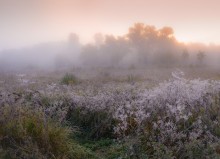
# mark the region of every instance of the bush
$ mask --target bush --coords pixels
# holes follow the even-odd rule
[[[89,139],[99,139],[104,137],[111,138],[113,137],[114,131],[114,120],[112,116],[113,115],[108,112],[103,110],[90,110],[87,108],[74,108],[69,111],[67,115],[67,120],[72,124],[70,125],[75,125],[80,128],[80,130],[82,134],[81,135]]]
[[[69,73],[65,74],[63,78],[61,80],[61,84],[69,85],[74,84],[80,83],[79,82],[79,80],[75,75],[71,74],[67,74]]]

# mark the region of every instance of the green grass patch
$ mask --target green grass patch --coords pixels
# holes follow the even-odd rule
[[[67,126],[63,126],[57,122],[53,121],[45,115],[43,111],[35,109],[36,110],[32,110],[27,107],[13,106],[2,106],[0,109],[0,146],[0,154],[1,158],[16,159],[72,159],[79,159],[94,158],[94,155],[89,151],[75,142],[71,137],[74,132],[74,130]]]

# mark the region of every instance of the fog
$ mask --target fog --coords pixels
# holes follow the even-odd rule
[[[143,23],[136,23],[130,27],[125,35],[120,36],[100,34],[102,33],[95,34],[93,42],[85,44],[81,44],[79,35],[76,33],[70,33],[66,41],[51,42],[43,43],[33,46],[29,46],[19,49],[4,50],[0,52],[0,70],[2,71],[35,70],[33,69],[42,70],[53,70],[79,68],[129,68],[162,67],[193,67],[191,66],[220,68],[220,46],[216,45],[207,45],[200,43],[191,43],[187,44],[179,42],[175,37],[174,29],[170,27],[157,28],[151,25],[147,25]]]
[[[40,70],[54,70],[60,68],[66,68],[75,66],[79,66],[79,56],[81,48],[82,47],[79,41],[79,39],[78,35],[71,33],[66,41],[54,42],[43,43],[33,46],[26,47],[22,49],[17,49],[1,51],[0,54],[0,69],[4,71],[4,70],[8,71],[10,70],[12,71],[31,70],[35,69]]]

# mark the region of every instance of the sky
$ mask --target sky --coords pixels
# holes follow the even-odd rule
[[[0,0],[0,50],[14,48],[18,48],[33,45],[44,42],[66,40],[70,33],[75,33],[79,34],[81,42],[85,44],[91,41],[94,34],[97,33],[120,35],[128,33],[128,28],[137,22],[142,22],[150,25],[154,25],[158,28],[165,26],[173,27],[177,40],[184,42],[196,42],[220,44],[220,22],[219,18],[220,14],[220,0]]]

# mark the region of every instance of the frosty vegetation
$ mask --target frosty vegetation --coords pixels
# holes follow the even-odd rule
[[[145,84],[132,83],[127,80],[124,85],[108,84],[101,84],[97,87],[92,85],[85,87],[85,81],[77,85],[66,85],[61,82],[48,84],[42,86],[35,83],[25,83],[7,85],[7,82],[0,87],[0,121],[1,125],[0,132],[0,150],[2,156],[13,158],[220,158],[220,152],[220,82],[216,80],[186,79],[182,71],[178,70],[173,72],[168,80],[150,88],[146,88]],[[108,147],[111,153],[105,155],[99,152],[92,154],[94,149],[87,145],[84,147],[77,142],[78,135],[89,141],[91,140],[98,143],[104,139],[112,140],[114,147]],[[17,80],[26,75],[20,75],[14,79]]]

